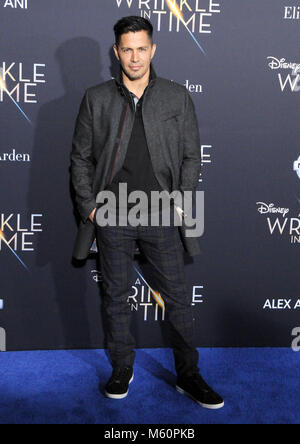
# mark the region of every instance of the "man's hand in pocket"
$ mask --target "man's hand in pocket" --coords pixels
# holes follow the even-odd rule
[[[183,215],[183,210],[179,207],[175,205],[175,207],[179,216],[180,220],[181,224],[182,223]]]
[[[91,221],[92,222],[94,222],[94,217],[96,210],[96,208],[95,208],[90,215],[89,218]]]

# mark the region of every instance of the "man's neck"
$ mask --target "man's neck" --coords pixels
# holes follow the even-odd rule
[[[148,71],[143,77],[144,78],[134,80],[130,80],[122,70],[123,82],[125,86],[126,86],[128,90],[132,92],[139,98],[143,95],[145,89],[149,83],[150,79],[150,67]]]

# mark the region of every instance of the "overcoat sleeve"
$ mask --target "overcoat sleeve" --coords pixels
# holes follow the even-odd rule
[[[201,169],[201,151],[199,127],[194,104],[188,92],[186,92],[186,99],[182,138],[183,148],[183,157],[180,169],[180,175],[179,190],[182,194],[177,196],[173,202],[179,206],[182,206],[183,191],[190,191],[194,192],[198,186]]]
[[[95,164],[93,156],[93,125],[92,114],[89,99],[88,90],[87,90],[82,100],[76,122],[72,141],[71,162],[71,178],[73,186],[75,190],[75,199],[79,213],[83,221],[86,222],[94,208],[97,207],[93,190],[93,182],[95,171]]]
[[[201,150],[199,128],[194,104],[189,94],[187,92],[186,99],[186,105],[183,132],[183,161],[181,166],[180,179],[180,187],[181,191],[194,191],[197,187],[201,170]]]

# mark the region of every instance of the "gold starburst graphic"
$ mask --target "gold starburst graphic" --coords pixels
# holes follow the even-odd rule
[[[28,271],[28,268],[20,258],[17,254],[11,247],[7,241],[4,233],[1,228],[0,231],[0,241],[3,241],[5,244],[14,255],[27,271]]]
[[[3,76],[3,70],[4,69],[0,68],[0,89],[4,91],[12,101],[25,118],[30,124],[32,124],[31,120],[28,117],[11,95],[8,90],[6,83]]]
[[[197,45],[204,55],[206,55],[205,51],[203,49],[193,34],[185,23],[183,14],[178,5],[176,1],[177,0],[166,0],[168,6],[171,12],[179,19],[191,36]]]
[[[147,286],[150,290],[153,297],[156,302],[161,308],[163,310],[165,310],[165,304],[163,299],[158,291],[153,290],[142,275],[135,266],[134,268],[143,281]]]

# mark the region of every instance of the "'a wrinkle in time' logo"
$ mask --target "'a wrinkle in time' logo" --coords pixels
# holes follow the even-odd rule
[[[137,274],[137,278],[132,286],[132,294],[129,295],[127,301],[132,312],[142,311],[144,321],[152,320],[156,321],[165,320],[165,311],[166,309],[164,300],[159,291],[155,290],[151,287],[137,267],[133,266],[133,267]],[[192,291],[192,299],[191,306],[195,307],[195,306],[204,302],[202,293],[203,289],[203,285],[194,285]],[[102,282],[102,277],[101,272],[92,269],[93,280],[96,282]]]
[[[21,62],[6,62],[4,61],[0,63],[0,103],[12,103],[29,123],[31,123],[30,119],[24,111],[22,107],[23,104],[38,104],[37,90],[38,86],[46,83],[45,76],[45,64],[35,63],[33,65],[29,66]]]
[[[268,67],[273,71],[284,70],[289,70],[292,72],[285,76],[280,72],[277,73],[280,86],[282,92],[288,88],[291,92],[296,92],[300,91],[300,64],[296,62],[290,62],[283,58],[277,58],[272,56],[268,56],[267,59],[268,63]]]
[[[210,20],[213,15],[221,12],[219,3],[214,0],[115,0],[118,8],[126,7],[134,13],[138,10],[141,16],[150,20],[156,30],[167,29],[171,32],[188,32],[203,54],[206,53],[194,34],[211,34],[211,25]]]
[[[286,234],[289,236],[291,244],[298,245],[300,244],[300,217],[289,217],[290,209],[285,207],[280,206],[276,206],[274,203],[256,202],[257,207],[257,211],[262,215],[267,215],[267,221],[268,229],[271,235],[276,235],[283,236]]]
[[[39,219],[44,215],[40,214],[31,214],[29,224],[21,214],[2,214],[0,216],[0,253],[5,250],[9,251],[13,255],[26,270],[28,270],[27,266],[20,257],[20,252],[34,252],[34,235],[39,232],[42,232],[42,225]]]

